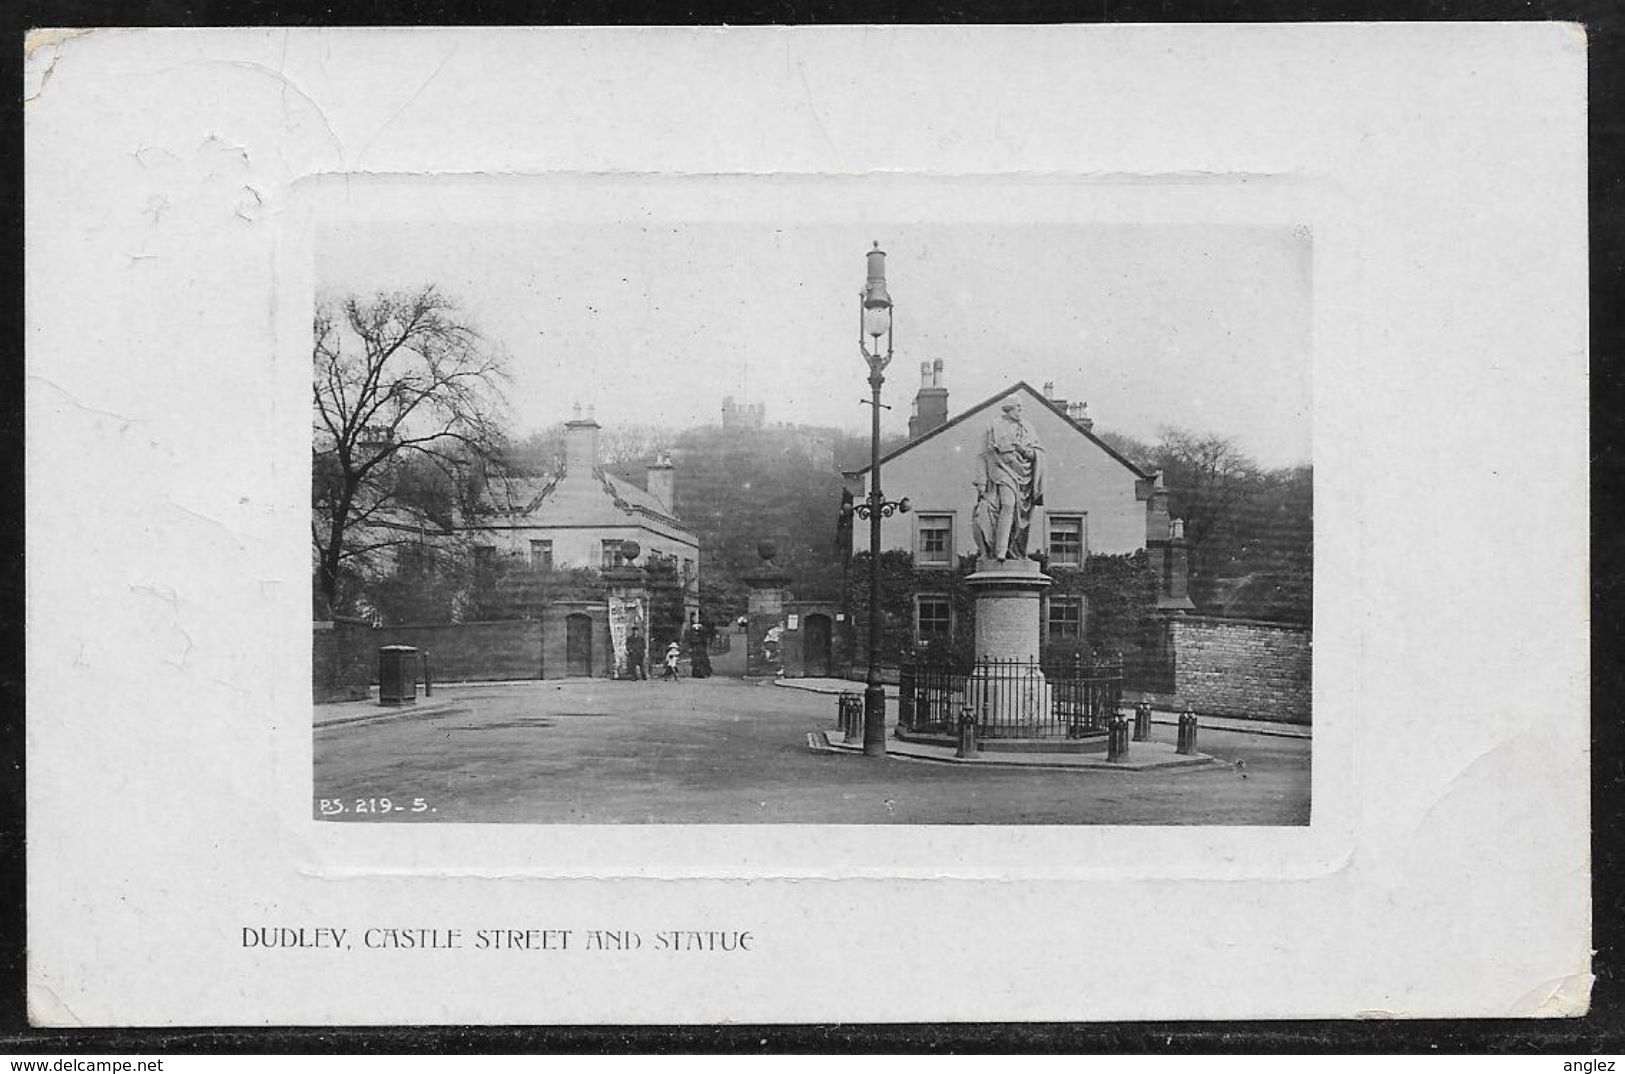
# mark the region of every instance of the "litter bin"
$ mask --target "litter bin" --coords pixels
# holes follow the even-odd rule
[[[389,705],[416,704],[416,675],[418,651],[415,647],[398,645],[379,647],[379,705]]]

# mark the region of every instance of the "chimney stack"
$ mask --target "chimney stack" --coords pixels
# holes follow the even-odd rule
[[[668,453],[663,451],[657,455],[655,462],[646,468],[646,490],[669,511],[674,511],[675,476],[673,463]]]
[[[922,383],[917,393],[909,423],[909,435],[912,440],[945,424],[948,418],[947,403],[948,392],[944,382],[944,360],[938,359],[931,363],[921,362]]]
[[[600,426],[593,417],[579,418],[579,405],[575,411],[577,417],[566,423],[566,474],[570,477],[590,477],[597,467],[598,455],[597,437]]]

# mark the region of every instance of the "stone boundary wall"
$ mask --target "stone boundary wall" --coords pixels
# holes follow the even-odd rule
[[[372,640],[373,629],[366,620],[336,617],[332,620],[313,621],[313,696],[316,703],[366,699],[369,695],[369,686],[377,680],[376,648]]]
[[[372,632],[372,662],[369,681],[377,682],[376,648],[387,645],[407,645],[430,652],[430,674],[435,682],[537,679],[543,676],[543,623],[537,619],[446,624],[421,624],[380,627]]]
[[[1171,619],[1175,695],[1180,704],[1189,702],[1198,713],[1250,718],[1307,725],[1311,723],[1311,630],[1301,625],[1205,616],[1179,616]]]
[[[527,676],[553,679],[568,678],[568,617],[573,614],[588,616],[591,621],[591,655],[590,676],[600,678],[610,677],[613,671],[612,648],[607,605],[600,601],[558,601],[544,609],[541,622],[541,671]],[[650,651],[648,672],[651,677],[658,675],[663,654]]]

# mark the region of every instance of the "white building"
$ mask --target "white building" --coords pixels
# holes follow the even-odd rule
[[[683,581],[686,604],[698,608],[699,537],[678,519],[674,511],[675,467],[663,456],[648,468],[645,489],[606,472],[598,463],[598,423],[590,417],[567,422],[565,461],[561,473],[546,479],[498,479],[487,489],[494,513],[467,533],[477,555],[521,556],[536,569],[601,568],[619,565],[625,542],[635,542],[640,548],[640,565],[661,558],[673,564]]]
[[[1192,608],[1185,591],[1183,541],[1171,541],[1166,491],[1158,475],[1141,469],[1094,435],[1084,407],[1038,392],[1023,380],[949,419],[941,363],[922,365],[922,381],[910,426],[912,440],[881,458],[881,490],[888,501],[910,500],[911,510],[882,519],[881,550],[911,552],[916,569],[915,634],[920,641],[952,631],[951,600],[931,583],[932,571],[953,572],[962,557],[977,552],[971,524],[977,494],[972,482],[981,471],[980,458],[988,428],[1001,419],[1001,405],[1013,398],[1021,402],[1023,420],[1032,428],[1046,455],[1045,503],[1034,510],[1028,550],[1047,554],[1049,572],[1080,567],[1092,555],[1126,555],[1147,549],[1151,567],[1163,577],[1159,607],[1171,610]],[[1045,603],[1046,637],[1080,637],[1087,612],[1080,597],[1057,597]],[[871,467],[846,473],[848,489],[859,504],[869,494]],[[860,519],[852,524],[852,551],[868,551],[870,523]]]

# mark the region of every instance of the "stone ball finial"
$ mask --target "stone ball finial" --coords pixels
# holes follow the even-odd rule
[[[769,563],[775,558],[778,550],[776,542],[770,539],[766,539],[759,542],[757,546],[757,553],[764,562]]]

